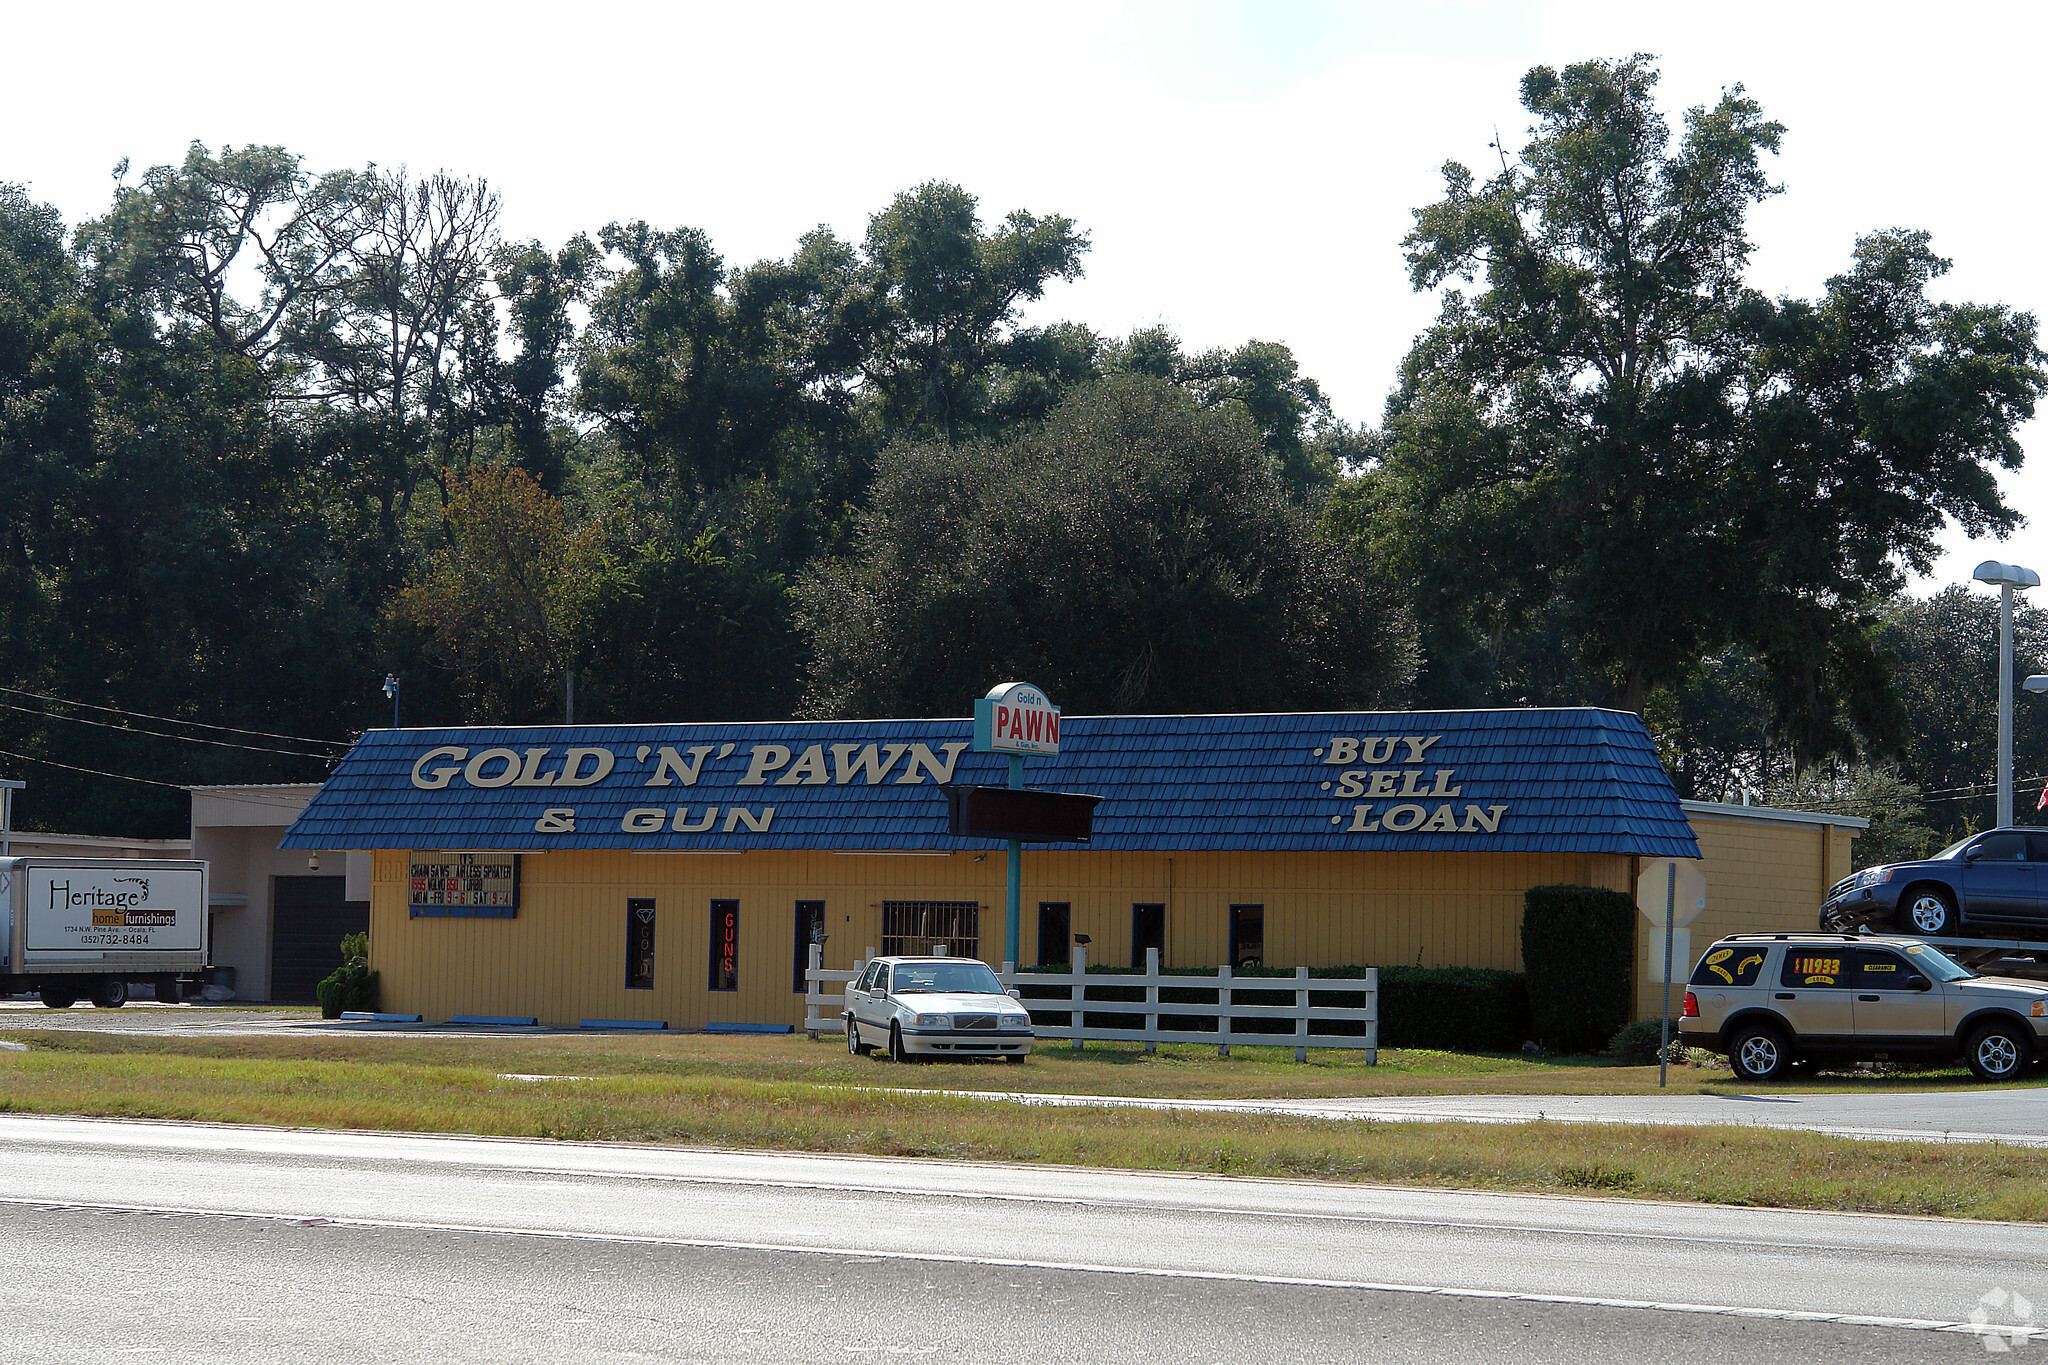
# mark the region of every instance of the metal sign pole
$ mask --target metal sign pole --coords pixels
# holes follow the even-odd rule
[[[1666,1085],[1670,1036],[1670,1007],[1675,905],[1675,887],[1677,867],[1674,861],[1668,865],[1667,884],[1667,904],[1664,961],[1663,1000],[1660,1015],[1660,1049],[1659,1053],[1660,1089]]]
[[[1022,840],[1012,838],[1008,843],[1006,878],[1005,960],[1013,964],[1021,961],[1019,950],[1021,914],[1021,868]],[[1022,789],[1023,757],[1012,753],[1008,761],[1008,787],[1013,790]]]

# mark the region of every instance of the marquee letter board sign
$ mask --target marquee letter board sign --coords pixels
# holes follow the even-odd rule
[[[519,886],[519,854],[414,854],[409,857],[409,911],[411,917],[465,917],[516,918]]]

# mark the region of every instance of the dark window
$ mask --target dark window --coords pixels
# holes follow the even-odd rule
[[[1844,969],[1854,964],[1845,949],[1830,946],[1826,948],[1791,948],[1787,950],[1786,963],[1781,979],[1784,985],[1814,988],[1848,988],[1851,984],[1849,973]]]
[[[1071,964],[1070,903],[1040,902],[1039,907],[1038,932],[1038,966],[1062,966]]]
[[[1713,948],[1703,957],[1690,982],[1694,986],[1753,986],[1766,959],[1763,947],[1740,945]]]
[[[656,902],[651,899],[629,899],[627,903],[626,942],[626,988],[631,989],[651,989],[653,985],[654,943],[656,915]]]
[[[1161,904],[1134,904],[1132,913],[1131,966],[1141,970],[1146,964],[1146,948],[1160,948],[1162,966],[1165,958],[1164,949],[1165,905]]]
[[[824,901],[796,901],[795,915],[793,990],[800,993],[808,991],[805,976],[809,959],[809,950],[814,942],[820,942],[824,913]]]
[[[737,989],[737,932],[738,902],[734,900],[713,900],[711,904],[711,926],[708,987],[713,991]]]
[[[871,962],[864,971],[855,988],[863,992],[872,990],[875,982],[882,970],[881,964],[877,962]]]
[[[885,901],[882,906],[883,916],[881,956],[922,955],[932,952],[935,945],[942,954],[978,958],[978,902],[959,902]]]
[[[1230,963],[1236,968],[1263,967],[1264,942],[1263,906],[1255,904],[1229,906]]]
[[[2029,835],[2028,840],[2029,851],[2028,856],[2028,861],[2039,862],[2048,862],[2048,833],[2035,832]]]
[[[2027,856],[2025,835],[2017,832],[2003,832],[1986,835],[1973,847],[1977,861],[2025,861]]]

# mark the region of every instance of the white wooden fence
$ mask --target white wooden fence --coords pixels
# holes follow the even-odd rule
[[[1376,1064],[1378,1032],[1377,969],[1368,968],[1363,978],[1309,978],[1308,968],[1296,968],[1292,977],[1236,977],[1226,965],[1214,977],[1161,975],[1157,949],[1149,949],[1143,974],[1087,977],[1086,948],[1076,944],[1069,971],[1018,973],[1006,962],[998,974],[1006,987],[1032,986],[1066,991],[1066,997],[1031,998],[1021,1001],[1034,1015],[1065,1014],[1066,1025],[1033,1022],[1037,1039],[1066,1039],[1078,1051],[1085,1041],[1140,1042],[1149,1053],[1161,1042],[1216,1046],[1225,1057],[1233,1046],[1293,1046],[1297,1061],[1305,1061],[1310,1047],[1364,1050],[1369,1064]],[[842,1033],[845,984],[858,979],[874,954],[871,946],[850,971],[824,970],[819,945],[811,946],[805,1030],[814,1040],[822,1033]],[[1292,993],[1290,1004],[1248,1005],[1233,1000],[1237,992]],[[1291,1021],[1292,1032],[1240,1031],[1233,1026],[1249,1019]],[[1314,1032],[1312,1026],[1337,1021],[1364,1023],[1363,1035]],[[1088,1026],[1085,1015],[1129,1015],[1130,1023],[1120,1027]],[[1165,1029],[1161,1016],[1214,1021],[1210,1027]],[[1161,990],[1215,994],[1215,1001],[1161,1000]],[[1311,994],[1348,996],[1358,1003],[1338,1006],[1311,1003]],[[1102,999],[1105,990],[1143,991],[1143,1000]]]

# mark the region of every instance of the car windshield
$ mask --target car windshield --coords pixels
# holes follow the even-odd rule
[[[1974,978],[1977,974],[1955,962],[1937,949],[1927,945],[1918,943],[1905,945],[1904,950],[1912,960],[1913,964],[1929,974],[1935,980],[1946,982]]]
[[[898,993],[1005,994],[1004,989],[993,970],[983,963],[935,963],[931,964],[898,964],[894,973],[894,990]]]
[[[1974,839],[1976,835],[1970,835],[1930,856],[1930,860],[1950,859],[1959,855],[1961,850]]]

